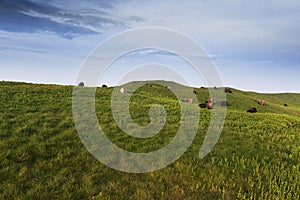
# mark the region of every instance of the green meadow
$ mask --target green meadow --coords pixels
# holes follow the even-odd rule
[[[152,87],[142,86],[132,94],[130,105],[130,113],[135,123],[141,126],[147,125],[150,121],[148,114],[152,105],[157,104],[164,106],[167,113],[166,124],[160,132],[152,137],[143,139],[130,136],[125,133],[119,128],[114,120],[110,105],[111,94],[114,88],[97,88],[95,104],[99,124],[110,140],[121,148],[133,152],[149,152],[157,150],[167,145],[174,137],[180,125],[180,106],[183,104],[199,111],[200,115],[199,126],[195,139],[186,152],[176,161],[163,169],[148,173],[128,173],[111,169],[94,158],[84,146],[75,128],[72,113],[73,86],[46,85],[10,82],[1,81],[0,86],[0,199],[300,199],[300,94],[263,94],[232,89],[233,94],[227,94],[228,105],[224,127],[217,143],[209,154],[201,160],[198,156],[199,151],[209,126],[211,110],[200,108],[197,103],[190,104],[179,102],[171,91],[163,87],[156,82],[152,82]],[[198,103],[202,103],[210,97],[208,89],[195,88]],[[258,113],[247,113],[247,108],[256,107]],[[261,106],[256,102],[261,99],[267,100],[266,106]],[[167,82],[171,87],[176,83]]]

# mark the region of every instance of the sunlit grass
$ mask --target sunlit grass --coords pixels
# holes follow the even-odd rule
[[[210,154],[203,159],[198,158],[199,150],[206,133],[209,123],[211,110],[201,109],[196,105],[189,105],[201,111],[201,118],[197,135],[193,143],[185,154],[173,164],[158,171],[142,174],[131,174],[113,170],[97,161],[86,149],[82,143],[74,127],[72,115],[72,86],[39,85],[19,83],[0,82],[0,199],[89,199],[93,198],[100,199],[300,199],[300,117],[297,113],[300,109],[300,94],[281,94],[271,95],[251,93],[234,90],[232,94],[227,95],[229,105],[223,131],[219,141]],[[179,126],[179,103],[169,90],[158,86],[153,88],[143,87],[133,95],[130,107],[130,112],[134,121],[140,125],[147,125],[150,121],[148,114],[151,104],[162,104],[168,113],[167,122],[163,130],[152,138],[142,139],[131,137],[122,132],[115,123],[110,108],[110,96],[113,88],[98,88],[96,95],[96,110],[101,126],[111,140],[122,148],[135,152],[149,152],[165,146],[174,136]],[[196,89],[198,101],[203,103],[208,97],[208,91],[204,89]],[[252,114],[246,113],[246,109],[254,106],[258,108],[258,113]],[[267,106],[259,106],[256,101],[264,98],[267,102]],[[288,107],[283,107],[284,103],[288,103]]]

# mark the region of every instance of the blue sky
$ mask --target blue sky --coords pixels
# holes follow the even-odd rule
[[[46,1],[34,0],[30,1],[22,0],[0,0],[0,80],[7,80],[46,83],[65,84],[74,84],[81,64],[95,46],[117,33],[134,28],[149,27],[158,27],[174,29],[191,37],[204,47],[217,66],[221,74],[225,85],[244,90],[249,90],[261,92],[300,92],[300,1],[296,0],[251,0],[209,0],[164,1],[156,0],[149,1],[127,0],[98,1],[94,0],[80,1],[74,0],[62,1],[56,0]],[[188,74],[190,70],[188,66],[170,54],[147,51],[123,57],[115,63],[103,82],[109,85],[116,84],[121,71],[132,65],[140,65],[152,62],[160,62],[166,65],[173,66],[180,72]],[[203,81],[193,77],[191,72],[191,84],[195,86],[204,85]]]

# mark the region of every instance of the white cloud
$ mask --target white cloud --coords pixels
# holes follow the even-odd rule
[[[300,85],[299,80],[295,74],[299,74],[300,58],[300,23],[300,1],[294,0],[266,0],[262,1],[256,0],[213,0],[162,1],[158,0],[146,1],[131,0],[125,1],[62,1],[54,0],[47,3],[58,9],[60,13],[47,13],[32,11],[26,13],[38,17],[47,18],[60,24],[68,24],[97,32],[102,32],[102,35],[91,35],[78,33],[72,40],[66,40],[55,35],[44,33],[16,33],[0,32],[1,49],[0,55],[2,71],[5,66],[14,66],[16,70],[23,66],[27,67],[44,65],[50,68],[52,64],[60,66],[53,67],[59,72],[63,72],[58,68],[70,68],[76,70],[86,55],[100,42],[108,38],[115,33],[131,28],[157,26],[175,29],[192,37],[202,45],[216,62],[224,76],[225,83],[239,88],[252,90],[251,88],[262,91],[267,91],[270,86],[274,85],[274,90],[285,87],[287,91],[291,90],[295,91],[295,85]],[[256,84],[252,83],[252,71],[282,69],[289,67],[288,71],[273,70],[270,74],[265,73],[255,76]],[[156,51],[149,51],[144,53],[138,52],[135,56],[147,56],[147,54],[160,54]],[[284,84],[279,85],[276,80],[281,80]],[[269,79],[270,84],[262,84]],[[55,80],[55,72],[51,78]],[[63,34],[76,34],[67,32]],[[76,74],[73,72],[69,71],[70,74]],[[15,56],[19,56],[17,61]],[[279,75],[284,74],[284,78]]]
[[[121,16],[128,16],[132,15],[141,17],[144,20],[135,23],[131,23],[131,27],[154,26],[162,26],[178,30],[198,39],[207,41],[214,46],[221,46],[224,48],[229,45],[233,45],[237,46],[250,44],[251,47],[255,44],[260,48],[263,42],[267,48],[269,45],[278,46],[295,45],[300,46],[300,41],[298,36],[300,33],[300,26],[297,25],[300,19],[299,9],[300,5],[299,1],[290,0],[286,1],[239,1],[235,0],[211,1],[161,1],[156,0],[152,1],[131,1],[118,4],[113,15]]]

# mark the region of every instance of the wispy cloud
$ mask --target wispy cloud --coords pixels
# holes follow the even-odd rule
[[[58,2],[53,1],[49,2],[41,1],[27,1],[5,0],[0,2],[0,17],[1,21],[0,25],[0,29],[12,32],[25,32],[29,33],[38,32],[48,32],[55,33],[67,39],[71,39],[78,35],[87,34],[98,34],[105,30],[113,27],[118,28],[122,28],[126,27],[125,22],[122,18],[115,17],[109,14],[113,7],[114,1],[83,1],[70,1]],[[132,18],[133,22],[137,19]]]
[[[287,54],[291,57],[293,52],[299,52],[300,48],[300,40],[298,36],[300,33],[300,26],[297,25],[300,19],[299,11],[300,7],[300,2],[295,0],[279,1],[260,1],[256,0],[252,1],[225,0],[221,1],[211,0],[213,1],[195,1],[191,0],[185,1],[161,1],[157,0],[149,1],[140,1],[134,0],[125,3],[121,3],[116,6],[117,12],[114,14],[123,16],[134,15],[140,16],[143,20],[130,25],[133,27],[154,26],[160,26],[174,29],[186,33],[190,36],[197,39],[199,43],[203,44],[211,53],[220,54],[226,57],[238,57],[242,56],[249,59],[253,59],[253,57],[259,57],[259,59],[270,59],[274,57],[286,57],[286,55],[277,51],[277,49],[285,49],[291,51]],[[294,55],[293,59],[299,60],[299,55]]]
[[[247,0],[243,1],[237,0],[202,0],[170,1],[152,0],[147,1],[133,0],[88,0],[84,1],[76,0],[53,0],[49,1],[35,0],[1,0],[0,5],[0,69],[10,65],[12,73],[15,65],[15,70],[19,69],[26,65],[29,69],[31,65],[41,69],[55,65],[53,71],[63,68],[76,70],[88,52],[101,42],[107,39],[112,35],[131,28],[148,27],[160,27],[173,29],[186,34],[194,39],[205,48],[209,55],[216,63],[222,72],[228,85],[238,86],[252,88],[245,80],[262,84],[266,80],[275,77],[282,80],[282,74],[286,77],[280,87],[292,88],[289,85],[293,80],[296,86],[299,81],[295,74],[299,74],[300,58],[300,24],[300,0],[268,0],[264,1],[254,0]],[[147,61],[161,61],[165,64],[175,57],[173,54],[158,50],[146,50],[132,53],[128,58],[141,58]],[[252,72],[266,72],[254,77],[254,82]],[[290,69],[282,73],[281,69],[288,69]],[[52,78],[56,80],[55,74]],[[179,45],[174,40],[174,44]]]

